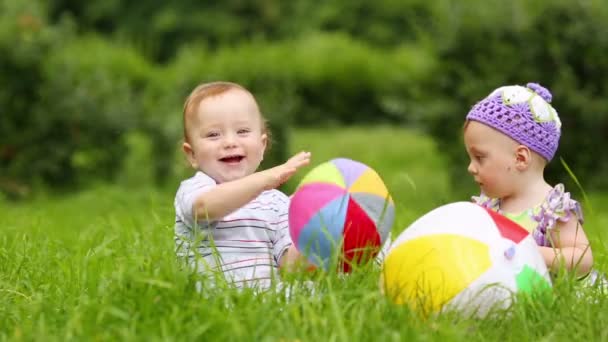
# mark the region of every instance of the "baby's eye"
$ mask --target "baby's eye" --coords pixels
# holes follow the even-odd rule
[[[240,129],[236,132],[241,135],[246,134],[250,132],[250,129]]]
[[[209,132],[205,134],[205,137],[210,138],[214,138],[219,137],[219,133],[217,132]]]

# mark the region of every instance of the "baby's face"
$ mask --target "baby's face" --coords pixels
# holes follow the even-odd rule
[[[239,89],[231,89],[226,92],[203,100],[200,104],[195,115],[189,121],[188,134],[189,142],[184,144],[184,149],[193,167],[202,171],[219,183],[235,180],[254,173],[262,161],[268,137],[263,132],[262,118],[255,100],[249,93]]]
[[[470,159],[467,171],[471,174],[483,193],[492,198],[501,198],[506,197],[512,194],[514,181],[517,174],[516,167],[516,149],[518,145],[514,140],[494,129],[481,123],[474,121],[469,121],[464,132],[464,141],[467,153]]]

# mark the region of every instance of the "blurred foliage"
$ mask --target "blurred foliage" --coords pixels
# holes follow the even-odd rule
[[[37,184],[46,184],[58,188],[70,188],[99,179],[111,179],[120,169],[125,152],[124,133],[138,126],[142,116],[141,98],[149,80],[149,64],[134,50],[116,45],[106,40],[94,37],[73,35],[69,23],[56,26],[49,25],[42,11],[31,3],[10,7],[19,2],[3,2],[0,45],[0,64],[2,68],[2,85],[0,103],[2,110],[0,133],[2,140],[0,144],[0,189],[15,196],[26,195],[30,187]]]
[[[45,56],[62,42],[60,37],[67,35],[69,30],[59,27],[51,27],[47,24],[44,7],[35,2],[0,1],[0,138],[0,190],[18,196],[26,195],[29,190],[20,180],[32,179],[36,174],[44,178],[48,176],[50,181],[53,177],[54,171],[62,160],[39,160],[40,153],[34,149],[44,149],[49,131],[54,129],[34,118],[44,113],[37,112],[36,108],[40,102],[40,88],[44,83],[44,68]]]
[[[40,123],[41,128],[48,131],[47,140],[43,142],[48,150],[47,154],[61,152],[59,165],[66,165],[57,170],[53,182],[74,182],[80,183],[93,176],[111,180],[121,166],[125,153],[124,133],[140,126],[144,115],[142,101],[149,79],[149,64],[132,49],[114,45],[107,41],[92,37],[82,37],[52,51],[45,60],[43,77],[45,81],[40,90],[40,102],[33,120]]]
[[[74,17],[83,31],[94,31],[135,42],[147,56],[157,61],[168,61],[183,45],[201,45],[211,48],[237,45],[245,41],[258,40],[284,40],[314,32],[341,32],[379,46],[389,46],[417,39],[416,31],[430,23],[431,5],[421,0],[379,0],[372,2],[361,0],[331,0],[320,2],[301,0],[284,1],[278,0],[247,1],[241,0],[225,0],[220,3],[185,0],[167,1],[151,0],[143,2],[108,1],[91,3],[74,0],[48,0],[51,17],[57,20],[66,16]]]
[[[460,187],[467,164],[461,141],[461,126],[468,108],[500,85],[537,81],[550,89],[565,127],[557,158],[563,157],[587,187],[607,188],[608,155],[594,152],[607,141],[606,88],[604,80],[608,75],[608,61],[603,55],[608,49],[608,4],[599,0],[572,1],[528,1],[380,0],[375,2],[334,0],[318,3],[302,0],[196,2],[183,0],[134,2],[112,1],[90,3],[71,0],[0,0],[0,191],[19,194],[39,184],[65,187],[80,185],[91,179],[114,179],[135,140],[147,139],[151,163],[140,164],[159,184],[175,177],[175,162],[182,135],[182,103],[197,83],[222,79],[238,82],[251,89],[272,126],[275,143],[264,163],[269,166],[287,158],[289,126],[384,123],[415,126],[431,133],[448,159],[455,186]],[[552,181],[569,179],[559,162],[552,163],[548,171]]]

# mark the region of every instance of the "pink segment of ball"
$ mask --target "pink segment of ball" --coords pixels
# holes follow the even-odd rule
[[[327,183],[311,183],[303,186],[296,192],[291,200],[289,212],[294,214],[289,214],[289,228],[293,241],[297,241],[302,229],[311,219],[315,215],[329,202],[345,194],[346,190],[338,186]]]

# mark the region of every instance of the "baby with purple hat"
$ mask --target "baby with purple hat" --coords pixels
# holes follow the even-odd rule
[[[517,85],[500,87],[473,106],[466,117],[464,129],[464,143],[470,159],[468,170],[480,188],[481,195],[472,198],[476,203],[500,213],[516,222],[533,234],[548,268],[555,272],[562,266],[580,276],[589,275],[593,264],[592,251],[583,227],[583,216],[580,204],[565,191],[563,184],[549,185],[544,178],[544,168],[553,158],[558,147],[561,133],[561,122],[557,112],[551,105],[552,95],[547,89],[536,83],[528,83],[525,87]],[[595,272],[590,276],[595,279]]]

